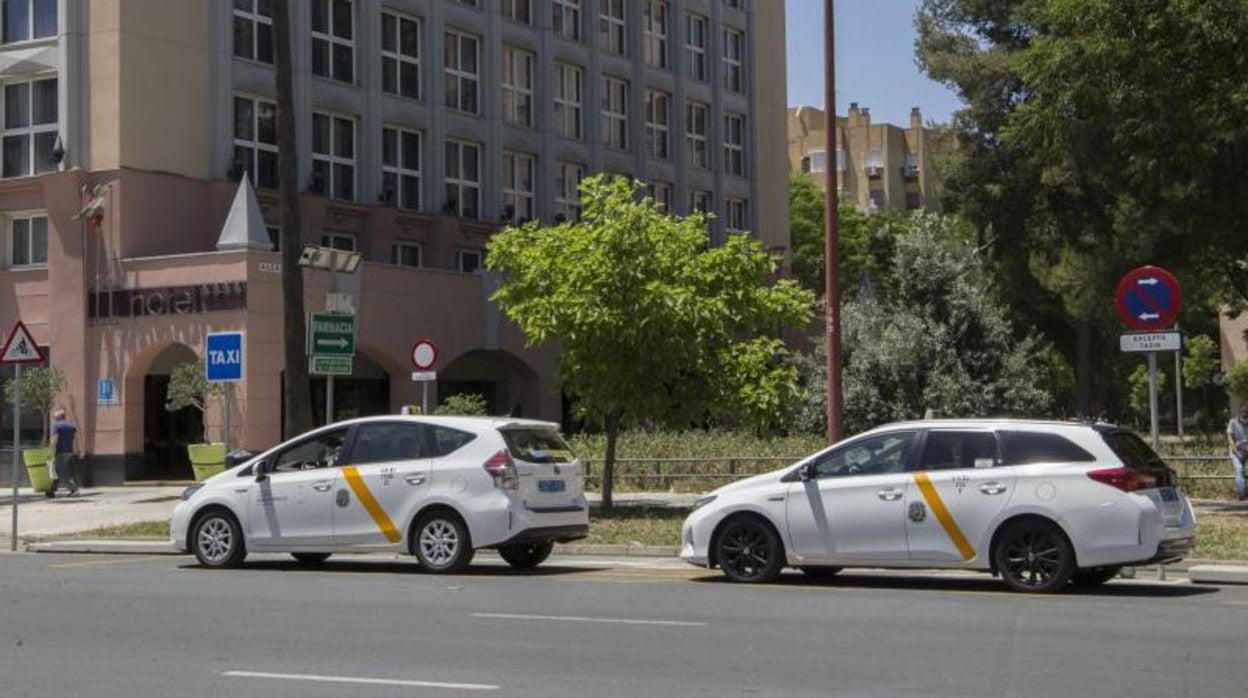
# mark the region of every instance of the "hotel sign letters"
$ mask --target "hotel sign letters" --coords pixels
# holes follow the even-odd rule
[[[217,282],[193,285],[89,292],[88,313],[90,319],[131,318],[161,316],[187,315],[226,311],[245,310],[247,305],[247,282]]]

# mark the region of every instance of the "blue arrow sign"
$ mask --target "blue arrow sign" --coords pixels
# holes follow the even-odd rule
[[[242,332],[224,332],[206,334],[205,359],[205,376],[209,382],[240,382],[244,375],[244,337]]]
[[[1169,286],[1155,277],[1147,277],[1136,280],[1133,286],[1127,290],[1125,298],[1126,309],[1132,316],[1144,321],[1155,321],[1166,315],[1170,314],[1174,311],[1177,299]]]

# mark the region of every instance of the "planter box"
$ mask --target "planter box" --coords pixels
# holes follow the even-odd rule
[[[49,449],[43,448],[35,448],[33,449],[23,449],[22,454],[27,473],[32,489],[36,492],[47,492],[51,490],[52,484],[51,474],[48,467],[48,462],[50,455]]]
[[[188,456],[190,460],[196,481],[203,481],[225,470],[225,445],[221,443],[214,443],[210,444],[194,444],[188,445]]]

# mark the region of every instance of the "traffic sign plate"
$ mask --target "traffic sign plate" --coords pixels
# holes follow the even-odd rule
[[[0,363],[7,364],[19,364],[40,363],[44,361],[43,355],[33,337],[22,322],[18,321],[10,331],[0,352]]]
[[[351,357],[329,356],[314,356],[310,357],[309,372],[314,375],[323,375],[338,376],[351,375],[353,371],[353,360]]]
[[[1127,353],[1158,352],[1168,352],[1181,350],[1181,332],[1159,332],[1155,333],[1131,333],[1120,335],[1120,350]]]
[[[1152,332],[1170,327],[1177,317],[1181,304],[1181,292],[1177,279],[1168,271],[1159,267],[1145,266],[1131,271],[1119,281],[1116,296],[1116,308],[1123,321],[1134,329],[1145,332]]]
[[[411,361],[414,367],[419,371],[427,371],[433,367],[436,362],[438,357],[438,353],[436,345],[431,340],[423,339],[414,343],[411,350]]]
[[[355,353],[356,327],[355,316],[343,314],[325,313],[312,313],[309,320],[307,353],[312,356],[328,356],[353,357]]]
[[[240,382],[244,375],[244,337],[242,332],[208,333],[205,338],[205,378],[211,382]]]
[[[416,371],[411,373],[412,382],[431,382],[437,380],[437,373],[434,371]]]

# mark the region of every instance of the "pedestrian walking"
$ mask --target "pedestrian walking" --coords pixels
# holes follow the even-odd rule
[[[72,474],[71,459],[75,457],[81,457],[81,451],[77,447],[76,436],[77,428],[75,424],[67,418],[66,413],[63,409],[59,409],[53,414],[54,420],[50,435],[49,447],[54,455],[54,465],[57,477],[53,482],[49,495],[54,496],[56,488],[62,484],[69,489],[69,496],[78,496],[80,486]]]
[[[1234,469],[1237,496],[1240,501],[1248,500],[1248,488],[1245,481],[1245,463],[1248,459],[1248,397],[1245,398],[1239,407],[1238,416],[1231,418],[1227,428],[1227,432],[1230,449],[1230,455]]]

